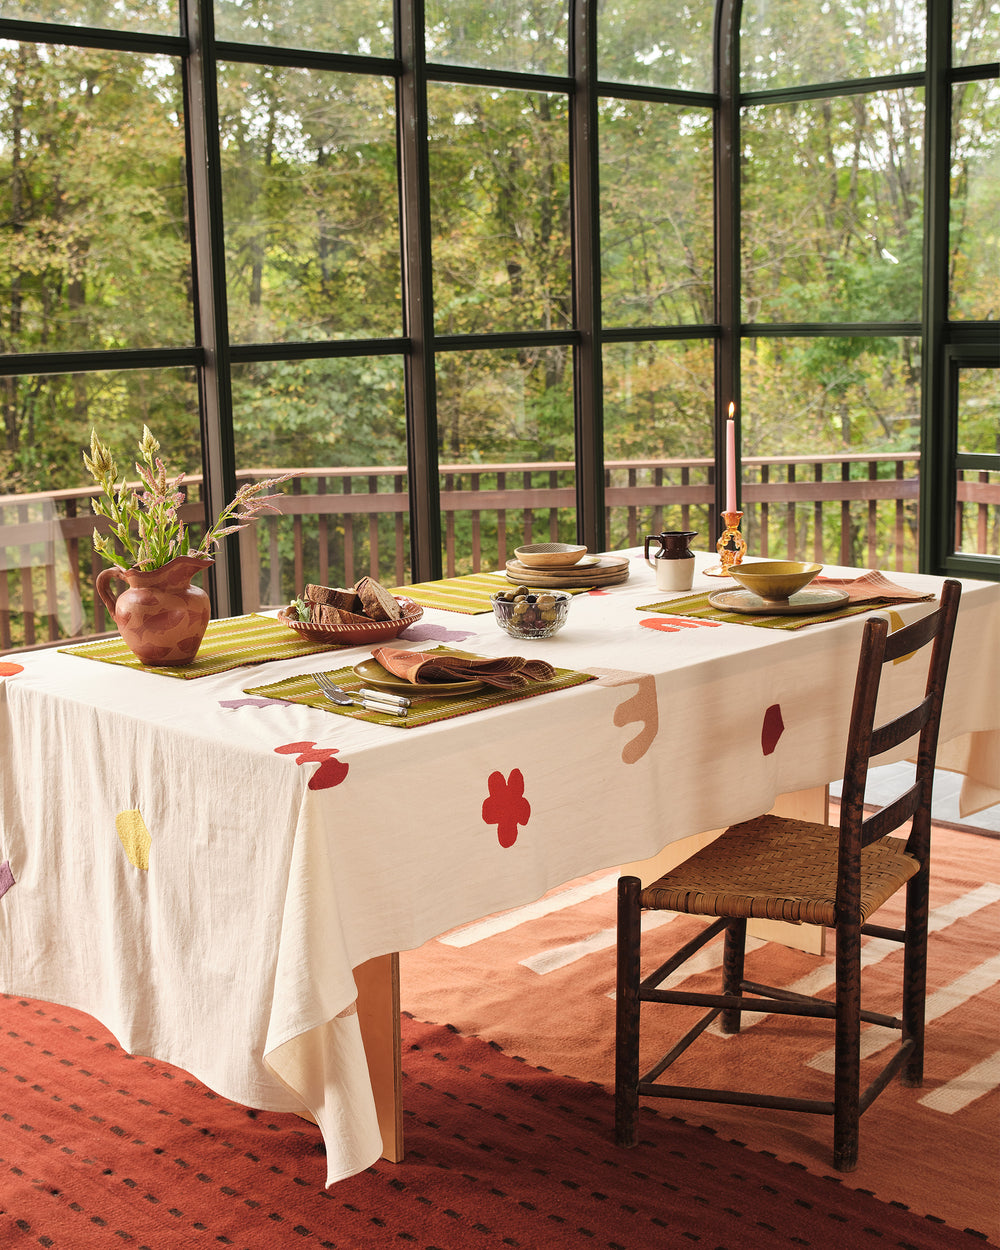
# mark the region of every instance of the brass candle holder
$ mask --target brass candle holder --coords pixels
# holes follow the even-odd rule
[[[720,558],[720,564],[705,570],[705,575],[717,577],[728,577],[730,568],[741,563],[747,550],[747,544],[740,530],[740,523],[743,515],[742,511],[725,511],[721,514],[726,526],[717,543],[717,548]]]

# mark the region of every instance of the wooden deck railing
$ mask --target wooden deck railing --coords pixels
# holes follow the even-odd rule
[[[807,558],[821,562],[911,570],[917,567],[918,455],[855,455],[756,457],[743,461],[743,529],[751,553],[776,558]],[[309,581],[349,585],[367,572],[390,586],[409,581],[407,478],[402,466],[292,468],[281,516],[266,516],[239,536],[245,610],[287,603]],[[114,628],[92,587],[103,562],[93,551],[92,488],[0,497],[0,652],[111,632]],[[440,467],[445,575],[502,567],[523,541],[576,540],[574,466],[567,462],[497,464],[451,464]],[[605,549],[641,545],[645,535],[669,528],[698,530],[696,546],[707,547],[714,529],[713,463],[706,458],[607,462],[605,469],[607,516]],[[956,549],[1000,555],[1000,475],[970,471],[958,486]],[[193,526],[202,521],[199,478],[191,477],[183,516]],[[244,480],[274,476],[275,468],[242,473]]]

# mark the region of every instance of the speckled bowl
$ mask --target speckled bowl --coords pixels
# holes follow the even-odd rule
[[[791,561],[759,561],[730,566],[729,571],[732,577],[746,589],[759,596],[765,603],[785,603],[793,594],[802,589],[820,573],[823,568],[822,564]]]
[[[586,546],[561,543],[538,543],[521,546],[515,550],[515,557],[523,564],[529,567],[542,569],[567,567],[575,564],[586,555],[588,550]]]

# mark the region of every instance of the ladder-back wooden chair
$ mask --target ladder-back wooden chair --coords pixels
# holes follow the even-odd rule
[[[870,617],[864,628],[849,731],[839,827],[767,815],[729,827],[719,838],[645,888],[634,875],[619,881],[616,1079],[616,1140],[622,1146],[636,1145],[638,1099],[645,1096],[729,1103],[832,1115],[834,1123],[834,1167],[846,1173],[857,1165],[859,1117],[898,1071],[906,1085],[920,1086],[923,1074],[931,796],[942,701],[961,588],[957,581],[945,581],[937,611],[890,635],[885,618]],[[717,1016],[723,1033],[737,1033],[743,1010],[826,1018],[835,1024],[835,1077],[831,1100],[662,1084],[657,1079]],[[835,930],[836,1001],[811,997],[743,980],[747,918],[763,918],[824,925]],[[902,1019],[861,1009],[861,939],[864,934],[890,939],[904,945]],[[640,972],[640,915],[645,908],[716,917],[704,930],[644,978]],[[708,1007],[708,1012],[644,1076],[639,1073],[639,1021],[642,1002]],[[876,728],[876,705],[883,666],[930,646],[925,695],[917,705]],[[865,817],[864,798],[869,761],[919,734],[914,783],[892,803]],[[666,979],[716,935],[724,935],[721,994],[659,989]],[[860,1030],[862,1021],[900,1030],[901,1037],[888,1062],[863,1092],[860,1088]],[[878,907],[905,886],[905,929],[867,923]],[[907,838],[888,836],[913,818]]]

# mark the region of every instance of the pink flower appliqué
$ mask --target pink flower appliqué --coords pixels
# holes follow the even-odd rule
[[[502,847],[508,848],[514,845],[518,835],[518,826],[526,824],[530,817],[531,808],[524,796],[524,780],[520,769],[513,769],[507,780],[500,771],[493,772],[488,779],[489,796],[482,804],[482,816],[485,823],[497,825],[498,840]]]

